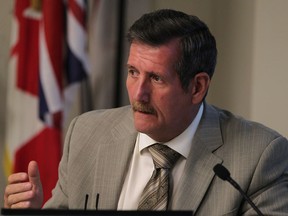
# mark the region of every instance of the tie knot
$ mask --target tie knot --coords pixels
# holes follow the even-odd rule
[[[156,169],[159,168],[169,169],[173,168],[177,161],[180,157],[181,155],[177,152],[165,145],[161,144],[154,144],[148,148],[152,156],[154,164]]]

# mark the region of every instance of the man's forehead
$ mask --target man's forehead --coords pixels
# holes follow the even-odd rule
[[[153,46],[148,44],[140,43],[136,42],[131,44],[128,59],[132,57],[147,58],[149,59],[150,57],[157,58],[164,60],[168,58],[171,60],[169,61],[173,60],[178,59],[180,53],[180,49],[178,41],[175,40],[161,45]]]

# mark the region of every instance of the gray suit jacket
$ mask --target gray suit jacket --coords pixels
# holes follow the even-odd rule
[[[180,186],[174,197],[173,210],[193,210],[196,215],[257,215],[254,211],[234,188],[227,182],[216,177],[212,168],[218,163],[223,163],[229,170],[232,176],[260,209],[266,215],[288,215],[288,142],[284,137],[260,124],[251,122],[235,116],[228,112],[209,105],[205,103],[204,113],[192,143],[192,147],[186,165],[185,170],[180,182]],[[53,192],[52,198],[45,204],[45,208],[57,208],[84,209],[85,195],[89,194],[88,209],[95,209],[96,195],[100,194],[99,209],[116,209],[121,190],[133,151],[137,133],[134,126],[131,108],[128,106],[115,109],[94,111],[84,114],[73,120],[66,137],[63,155],[59,168],[59,180]]]

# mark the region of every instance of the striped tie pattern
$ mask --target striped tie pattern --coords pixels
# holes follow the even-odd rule
[[[169,173],[176,163],[180,156],[180,154],[176,152],[172,149],[162,144],[155,144],[148,148],[152,156],[155,168],[151,177],[144,189],[138,206],[138,210],[167,210],[168,205],[169,191]]]

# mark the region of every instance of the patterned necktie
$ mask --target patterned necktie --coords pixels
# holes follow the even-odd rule
[[[169,171],[173,168],[180,156],[180,154],[165,145],[161,144],[155,144],[148,148],[152,156],[155,168],[153,172],[152,176],[145,187],[142,193],[138,207],[138,210],[167,210],[168,205],[169,185]]]

